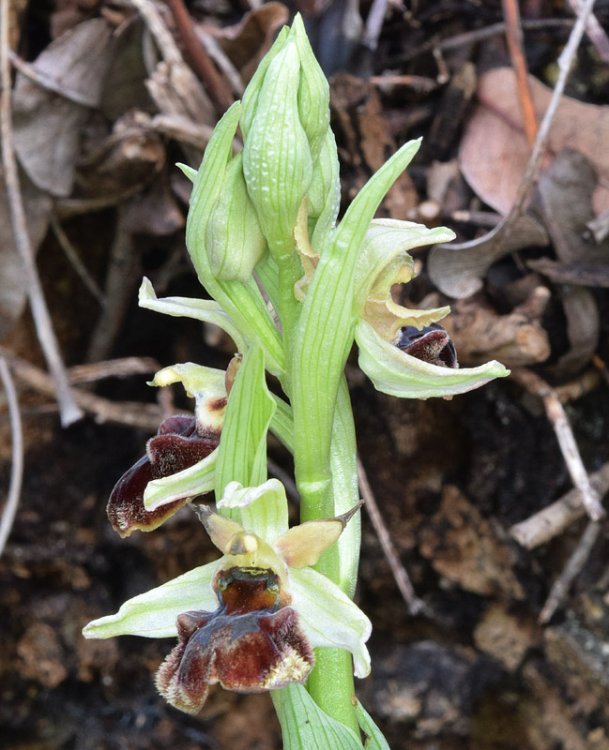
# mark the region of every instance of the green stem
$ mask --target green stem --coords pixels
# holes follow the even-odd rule
[[[316,649],[316,663],[307,683],[307,690],[322,710],[355,732],[356,736],[360,735],[359,725],[355,711],[354,702],[355,691],[354,687],[352,659],[350,653],[341,649],[329,648]]]

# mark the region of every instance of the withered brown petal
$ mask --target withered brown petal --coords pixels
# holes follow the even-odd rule
[[[396,345],[403,351],[411,356],[434,365],[452,368],[458,368],[457,352],[449,334],[439,324],[433,324],[420,330],[413,326],[406,326],[401,329]]]
[[[166,700],[177,708],[188,713],[197,713],[205,703],[210,685],[220,683],[222,687],[240,692],[257,692],[282,687],[293,682],[304,682],[314,663],[313,652],[299,625],[297,613],[288,606],[274,613],[256,611],[237,616],[224,614],[222,608],[212,614],[189,612],[180,633],[180,642],[169,655],[158,671],[156,681],[157,687]],[[187,634],[197,621],[206,622],[189,636]]]
[[[162,434],[151,438],[148,442],[146,450],[152,466],[152,473],[154,480],[168,476],[191,466],[209,455],[218,446],[218,440],[210,438],[188,437],[175,434]]]

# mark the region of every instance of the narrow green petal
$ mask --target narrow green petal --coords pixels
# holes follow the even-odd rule
[[[285,489],[282,483],[276,479],[271,479],[256,487],[244,487],[237,482],[231,482],[226,486],[223,496],[217,505],[218,509],[241,509],[241,516],[244,530],[252,532],[272,545],[276,539],[283,535],[288,529],[288,509]]]
[[[280,690],[272,691],[271,696],[281,725],[284,750],[362,750],[362,744],[353,731],[328,715],[320,708],[302,685],[294,684]]]
[[[192,466],[169,476],[149,482],[144,493],[144,507],[148,512],[179,499],[189,498],[208,493],[213,492],[215,483],[215,472],[218,449],[216,449],[206,457]]]
[[[176,621],[178,615],[189,610],[199,610],[214,611],[219,604],[211,586],[212,578],[218,566],[217,561],[194,569],[160,586],[126,601],[116,614],[103,617],[89,623],[83,630],[83,635],[87,638],[107,638],[122,635],[134,635],[153,638],[164,637],[173,637],[177,636]]]
[[[495,360],[474,368],[451,368],[434,365],[408,355],[395,346],[382,339],[367,322],[361,321],[356,329],[356,338],[359,348],[359,366],[372,381],[377,390],[400,398],[422,398],[452,396],[472,390],[481,386],[496,378],[509,376],[509,370]]]
[[[245,341],[234,322],[218,303],[210,300],[182,297],[176,297],[158,298],[149,279],[144,277],[140,286],[138,299],[140,307],[176,317],[188,317],[220,327],[232,338],[239,352],[243,352],[245,348]]]
[[[365,644],[371,633],[371,623],[367,616],[333,583],[325,576],[310,568],[290,569],[290,588],[293,598],[292,606],[298,611],[304,631],[313,647],[333,647],[345,649],[352,653],[354,661],[354,672],[357,677],[366,677],[370,671],[370,657]]]

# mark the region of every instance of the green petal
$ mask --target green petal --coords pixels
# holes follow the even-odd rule
[[[242,524],[244,529],[253,533],[271,544],[288,530],[288,509],[285,489],[282,483],[276,479],[271,479],[258,486],[254,487],[243,487],[239,482],[231,482],[226,486],[223,496],[217,505],[218,509],[239,509],[241,513]]]
[[[355,285],[358,307],[362,308],[370,294],[376,298],[384,298],[388,296],[391,288],[405,265],[410,271],[410,276],[414,275],[413,262],[407,251],[418,247],[452,240],[455,236],[452,230],[442,227],[430,229],[423,225],[411,222],[388,219],[378,219],[371,222],[359,254],[356,270]]]
[[[83,630],[83,635],[87,638],[107,638],[122,635],[134,635],[153,638],[177,636],[176,621],[178,615],[189,610],[199,610],[214,611],[219,604],[210,584],[220,561],[217,561],[194,569],[160,586],[126,601],[116,614],[103,617],[89,623]]]
[[[284,750],[361,750],[362,746],[358,737],[347,727],[331,717],[320,708],[302,685],[294,684],[283,689],[272,691],[271,696],[281,725]]]
[[[176,297],[158,298],[149,279],[144,277],[140,286],[138,299],[140,307],[176,317],[190,317],[219,327],[227,333],[233,340],[239,352],[245,351],[245,341],[234,322],[218,303],[210,300],[182,297]]]
[[[144,507],[148,512],[179,499],[196,497],[213,491],[215,484],[215,471],[218,450],[216,449],[206,457],[192,466],[169,476],[149,482],[144,493]]]
[[[292,605],[299,613],[303,629],[313,647],[336,647],[351,651],[354,661],[354,674],[358,677],[366,677],[370,671],[370,657],[365,644],[371,633],[371,623],[367,616],[333,583],[326,577],[310,568],[290,569],[290,589],[293,599]]]
[[[473,368],[451,368],[434,365],[408,355],[395,346],[382,339],[367,322],[361,321],[356,329],[356,338],[359,348],[359,366],[372,381],[376,389],[384,393],[403,398],[422,398],[450,396],[466,392],[481,386],[493,379],[509,375],[509,371],[497,361],[492,361],[481,366]]]

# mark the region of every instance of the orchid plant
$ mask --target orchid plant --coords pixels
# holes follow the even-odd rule
[[[284,28],[254,75],[242,99],[227,111],[215,129],[198,170],[180,166],[193,183],[187,226],[187,247],[201,283],[212,299],[158,298],[145,278],[139,293],[142,307],[174,316],[187,316],[221,327],[233,341],[236,353],[225,372],[187,362],[162,369],[151,385],[181,383],[196,404],[194,416],[169,417],[148,444],[146,455],[119,480],[111,495],[107,512],[116,531],[123,536],[153,529],[188,503],[222,556],[123,604],[117,613],[91,622],[83,629],[86,638],[105,638],[125,634],[179,638],[157,673],[157,687],[170,704],[191,714],[200,711],[213,684],[241,692],[271,691],[286,749],[387,748],[387,743],[355,696],[353,676],[364,677],[371,671],[367,644],[371,622],[354,602],[360,546],[360,520],[354,424],[344,367],[355,341],[359,349],[359,365],[378,390],[402,398],[444,397],[466,392],[508,372],[496,361],[471,369],[459,368],[453,344],[438,323],[450,309],[407,309],[393,300],[392,286],[409,282],[415,273],[410,249],[453,239],[453,231],[403,221],[373,219],[382,198],[419,149],[419,141],[408,142],[368,181],[337,223],[340,189],[337,151],[329,119],[329,90],[298,15],[291,28]],[[267,435],[269,430],[293,453],[301,523],[289,528],[285,487],[267,476]],[[282,391],[280,396],[267,387],[269,374]]]

